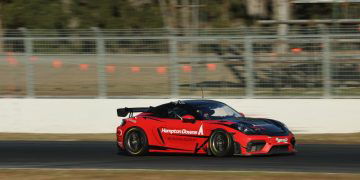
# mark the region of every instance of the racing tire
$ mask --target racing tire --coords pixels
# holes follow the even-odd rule
[[[209,141],[209,147],[212,155],[219,157],[232,156],[234,153],[234,143],[233,139],[231,135],[225,131],[221,130],[215,130],[211,135]]]
[[[124,142],[125,151],[128,155],[135,156],[139,156],[143,155],[147,153],[149,148],[148,143],[147,137],[145,133],[142,129],[136,127],[132,127],[134,128],[131,128],[126,132]]]

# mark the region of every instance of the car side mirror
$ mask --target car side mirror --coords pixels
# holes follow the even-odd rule
[[[185,122],[191,122],[191,123],[195,122],[195,117],[192,115],[186,114],[188,115],[185,115],[181,117],[184,123]]]

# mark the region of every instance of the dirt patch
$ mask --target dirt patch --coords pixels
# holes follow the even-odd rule
[[[0,179],[13,179],[11,180],[34,179],[38,180],[47,179],[74,179],[78,180],[87,179],[85,180],[94,179],[135,179],[139,180],[141,179],[152,180],[163,179],[172,180],[205,179],[209,180],[222,179],[239,179],[248,180],[267,179],[271,180],[286,179],[298,180],[303,179],[322,179],[327,180],[336,179],[360,179],[360,174],[339,174],[317,173],[278,173],[256,172],[223,172],[201,171],[149,171],[143,170],[139,171],[135,170],[62,170],[40,169],[28,169],[18,170],[2,169],[0,172]]]

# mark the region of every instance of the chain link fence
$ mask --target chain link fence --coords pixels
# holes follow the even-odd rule
[[[21,29],[4,31],[4,37],[0,39],[0,97],[68,97],[133,98],[166,98],[170,97],[197,98],[203,95],[208,98],[360,98],[360,31],[359,27],[341,28],[314,28],[290,28],[287,36],[278,36],[276,28],[208,29],[188,29],[186,32],[182,31],[158,29],[142,30],[100,30],[96,28],[89,30],[31,30]]]

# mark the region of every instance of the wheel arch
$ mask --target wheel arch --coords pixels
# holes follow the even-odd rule
[[[136,154],[128,154],[131,155],[143,155],[147,153],[148,152],[149,144],[148,136],[145,130],[142,128],[138,126],[132,126],[127,128],[124,134],[124,141],[122,142],[124,147],[125,151],[127,151],[126,148],[126,139],[127,135],[129,132],[130,131],[134,129],[136,131],[141,131],[145,137],[146,139],[146,143],[144,144],[145,150],[138,151],[140,152]],[[129,153],[128,151],[127,153]]]
[[[148,138],[148,136],[145,130],[142,128],[138,126],[132,126],[130,127],[129,127],[125,130],[124,134],[124,138],[125,137],[129,130],[136,128],[139,129],[144,132],[146,137]]]
[[[125,144],[125,139],[126,135],[130,130],[135,128],[139,129],[144,132],[144,133],[146,137],[148,142],[149,142],[149,140],[148,135],[144,129],[138,126],[130,126],[132,127],[128,127],[125,131],[123,135],[123,140],[124,138],[123,143],[123,145],[125,145],[124,142]]]
[[[211,150],[211,139],[213,135],[216,131],[220,131],[224,133],[228,134],[231,139],[232,144],[230,145],[229,145],[231,149],[230,152],[232,152],[228,155],[233,155],[236,150],[235,143],[234,145],[235,139],[234,141],[233,133],[226,130],[227,129],[220,128],[216,128],[214,129],[213,129],[209,137],[209,139],[207,143],[208,154],[211,155],[215,155]],[[226,154],[225,156],[227,156]]]

